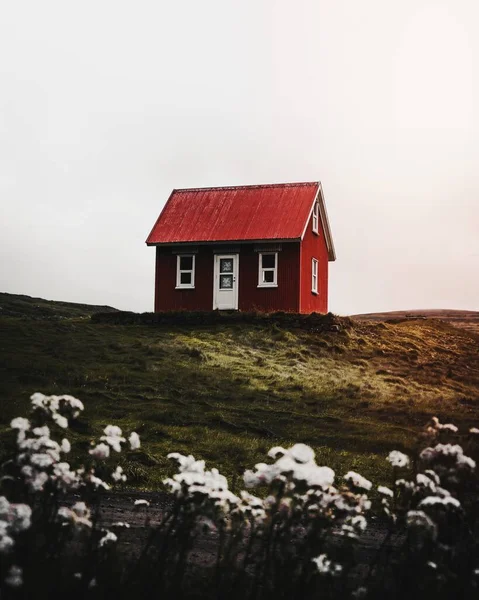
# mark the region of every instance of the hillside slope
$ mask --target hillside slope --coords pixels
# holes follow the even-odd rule
[[[21,295],[5,293],[0,293],[0,316],[26,317],[37,319],[57,319],[79,317],[88,317],[97,312],[110,312],[118,310],[108,306],[99,306],[67,302],[46,300],[41,298],[36,298],[25,295]]]
[[[354,468],[374,477],[387,467],[384,458],[389,449],[411,447],[415,434],[433,414],[462,426],[479,425],[479,337],[439,321],[426,319],[388,323],[339,320],[339,330],[322,332],[303,330],[277,322],[229,323],[210,325],[124,325],[95,323],[84,318],[42,319],[1,316],[0,321],[0,425],[5,430],[11,418],[23,413],[33,392],[74,394],[84,401],[87,410],[72,435],[86,448],[106,424],[113,423],[140,433],[144,442],[142,455],[121,458],[133,484],[155,486],[168,470],[165,454],[172,451],[194,453],[233,477],[247,466],[264,459],[265,452],[273,445],[300,442],[311,444],[318,452],[320,461],[340,470]]]
[[[479,334],[479,311],[440,309],[427,309],[425,310],[395,311],[362,314],[358,315],[354,315],[350,318],[363,321],[392,321],[406,319],[422,319],[426,318],[431,319],[437,319],[462,329],[465,329],[473,333]]]

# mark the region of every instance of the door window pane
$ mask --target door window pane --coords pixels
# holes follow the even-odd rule
[[[232,259],[220,259],[220,272],[223,273],[232,273],[233,271],[233,263]]]
[[[232,275],[220,275],[220,289],[232,289],[233,287],[233,279]]]

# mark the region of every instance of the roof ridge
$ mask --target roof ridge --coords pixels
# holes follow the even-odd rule
[[[185,188],[174,189],[173,192],[176,193],[200,191],[225,190],[257,189],[260,188],[277,188],[309,186],[316,186],[321,183],[318,181],[313,181],[309,182],[285,183],[261,184],[246,185],[230,186],[217,186],[207,187]]]

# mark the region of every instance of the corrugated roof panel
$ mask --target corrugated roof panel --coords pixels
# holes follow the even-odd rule
[[[222,241],[234,241],[272,239],[300,239],[319,187],[319,182],[306,183],[174,190],[160,215],[147,240],[147,244]]]

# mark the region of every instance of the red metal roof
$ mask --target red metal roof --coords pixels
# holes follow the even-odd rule
[[[320,186],[319,182],[281,184],[173,190],[147,240],[148,245],[172,243],[226,241],[278,240],[301,239]]]

